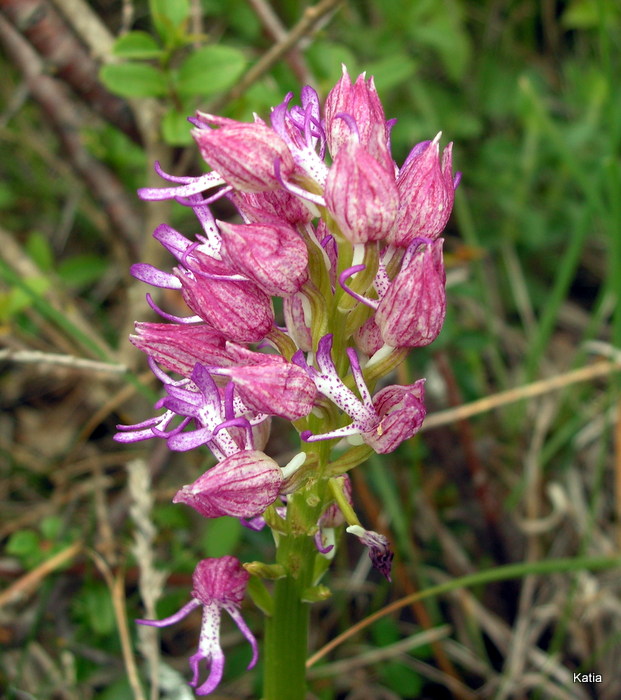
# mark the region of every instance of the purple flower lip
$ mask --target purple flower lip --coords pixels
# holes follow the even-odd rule
[[[180,177],[165,173],[161,168],[157,161],[153,167],[159,176],[171,182],[177,183],[175,187],[153,188],[142,188],[138,190],[138,195],[141,199],[149,201],[158,201],[180,197],[187,197],[201,193],[208,189],[220,185],[224,185],[225,182],[218,173],[214,172],[208,173],[198,177]],[[221,196],[226,192],[221,191]]]
[[[319,369],[309,366],[300,350],[293,356],[292,361],[305,369],[315,384],[317,390],[332,401],[345,413],[354,420],[348,425],[316,436],[309,431],[302,431],[301,439],[308,442],[348,437],[358,435],[378,453],[382,454],[394,451],[401,442],[412,437],[421,428],[425,413],[423,398],[424,392],[424,380],[420,380],[408,387],[390,386],[383,389],[372,397],[365,383],[363,373],[354,349],[347,349],[351,370],[360,398],[344,384],[339,376],[331,356],[332,336],[327,334],[319,342],[316,355],[316,359]]]
[[[251,646],[252,658],[248,666],[248,670],[254,667],[258,659],[258,648],[257,641],[245,622],[240,611],[240,606],[244,596],[249,576],[235,557],[225,556],[220,558],[205,559],[199,562],[193,574],[193,583],[192,600],[173,615],[161,620],[135,620],[139,624],[157,627],[165,627],[180,621],[195,609],[202,606],[203,612],[198,651],[188,659],[193,675],[190,685],[195,688],[198,695],[207,695],[214,691],[221,681],[224,669],[225,657],[219,641],[221,613],[224,609],[232,618]],[[210,669],[207,679],[199,686],[200,664],[204,660]]]
[[[132,426],[117,426],[119,431],[113,439],[124,444],[159,437],[166,439],[169,449],[176,451],[187,451],[206,444],[220,462],[243,449],[254,449],[255,430],[260,430],[260,425],[268,419],[268,415],[249,411],[233,391],[224,390],[224,396],[205,367],[197,362],[188,379],[177,381],[171,379],[150,359],[151,369],[163,383],[167,394],[156,403],[156,408],[167,409],[164,414]],[[241,425],[245,438],[241,444],[235,434]],[[181,421],[175,428],[169,428],[174,420],[180,417]],[[194,429],[183,432],[193,422]],[[265,435],[260,440],[265,441]]]

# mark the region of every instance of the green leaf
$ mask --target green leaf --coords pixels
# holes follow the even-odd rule
[[[28,253],[41,271],[49,272],[52,268],[54,255],[48,239],[40,232],[32,232],[29,236],[25,246]]]
[[[273,599],[266,586],[260,579],[255,576],[251,576],[248,582],[247,590],[254,604],[266,615],[272,615],[274,607]]]
[[[42,297],[50,285],[50,281],[44,277],[33,277],[24,279],[22,283],[24,287],[15,287],[11,289],[5,294],[1,300],[0,309],[0,320],[5,321],[20,312],[33,306],[33,296]]]
[[[414,74],[417,68],[417,64],[406,54],[394,54],[375,63],[368,64],[366,72],[368,78],[373,76],[375,84],[379,92],[387,91],[402,84]]]
[[[15,204],[17,197],[14,188],[3,182],[4,183],[0,183],[0,210],[7,209]]]
[[[246,64],[246,60],[242,52],[236,48],[219,45],[210,45],[196,51],[187,58],[179,69],[177,79],[177,90],[183,96],[209,96],[222,91],[233,86],[243,71]]]
[[[451,78],[458,80],[462,79],[469,65],[471,53],[471,47],[468,36],[461,23],[459,14],[445,14],[432,17],[413,28],[411,32],[416,41],[429,47],[437,52]]]
[[[187,120],[188,115],[187,111],[180,112],[174,109],[170,109],[165,115],[162,121],[162,134],[166,143],[173,146],[184,146],[192,143],[191,126]]]
[[[315,40],[306,51],[306,55],[314,73],[321,82],[321,88],[325,92],[341,78],[342,72],[342,64],[347,66],[350,75],[354,80],[357,73],[357,61],[350,49],[344,45],[323,40]]]
[[[128,679],[124,677],[113,682],[101,691],[97,693],[97,700],[135,700],[135,694],[133,691]]]
[[[190,516],[191,510],[181,509],[171,503],[169,504],[160,504],[156,506],[153,515],[154,523],[160,528],[166,530],[176,530],[180,531],[189,529],[191,527],[190,520]]]
[[[215,520],[210,520],[201,539],[201,544],[203,549],[208,557],[221,557],[233,551],[237,545],[240,539],[242,531],[242,526],[238,519],[230,517],[222,517]]]
[[[100,72],[100,77],[105,86],[113,92],[124,97],[157,97],[166,95],[168,91],[167,81],[163,73],[153,66],[143,63],[124,63],[103,66]]]
[[[39,550],[40,539],[38,534],[31,530],[22,530],[16,532],[11,535],[7,544],[6,549],[7,553],[14,556],[22,557],[31,555]]]
[[[591,29],[595,29],[601,26],[614,27],[619,18],[619,6],[616,1],[604,0],[573,0],[562,14],[561,23],[567,29],[581,29],[586,30]]]
[[[51,515],[41,519],[40,528],[41,532],[46,540],[55,540],[59,535],[63,525],[62,519],[59,516]]]
[[[149,4],[153,23],[157,31],[165,42],[167,46],[172,46],[176,44],[180,37],[180,31],[181,27],[187,19],[189,15],[190,8],[188,0],[150,0]]]
[[[104,585],[95,585],[91,587],[83,589],[74,600],[75,610],[84,620],[88,626],[94,633],[102,636],[110,634],[115,628],[115,620],[113,607],[109,591]]]
[[[190,10],[190,5],[188,0],[150,0],[150,7],[151,13],[168,19],[176,28],[188,18]]]
[[[379,672],[385,685],[396,693],[401,697],[408,697],[412,698],[419,697],[423,687],[423,679],[417,672],[404,665],[393,662],[388,662],[378,665]]]
[[[113,49],[114,55],[128,59],[148,59],[161,57],[163,51],[153,37],[146,32],[142,31],[132,31],[118,38],[115,43]]]
[[[58,266],[58,273],[60,277],[68,286],[77,287],[82,287],[92,283],[100,279],[108,267],[108,262],[105,258],[94,255],[86,254],[84,255],[78,255],[64,261]]]

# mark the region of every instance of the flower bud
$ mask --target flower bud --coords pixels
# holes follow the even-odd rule
[[[328,173],[324,194],[327,207],[333,216],[345,238],[354,244],[385,239],[390,235],[395,223],[399,200],[393,172],[389,171],[374,158],[354,137],[339,151]]]
[[[421,144],[414,148],[401,170],[397,179],[397,185],[400,201],[396,227],[387,242],[399,247],[408,247],[416,237],[437,238],[446,226],[453,207],[455,186],[452,173],[452,142],[444,149],[441,163],[439,155],[439,135],[427,145]]]
[[[237,366],[219,370],[218,373],[231,377],[242,400],[246,406],[256,411],[282,417],[288,420],[296,420],[311,413],[316,395],[316,387],[305,371],[296,365],[281,359],[269,361],[270,356],[266,355],[266,361],[260,364],[245,366]]]
[[[358,348],[365,354],[370,357],[376,353],[384,344],[379,327],[378,327],[374,317],[369,317],[354,333],[354,339]]]
[[[237,122],[227,119],[222,119],[212,115],[200,115],[207,122],[220,125],[218,129],[200,128],[191,132],[205,161],[230,185],[240,190],[257,192],[281,188],[281,184],[275,173],[274,161],[279,161],[282,176],[291,175],[295,167],[294,161],[286,144],[274,131],[263,124]]]
[[[377,125],[381,126],[385,138],[387,138],[386,122],[383,108],[372,79],[366,80],[364,74],[359,75],[353,86],[347,70],[343,65],[343,74],[341,78],[326,98],[325,109],[326,136],[330,152],[334,158],[340,150],[350,139],[350,130],[346,122],[336,115],[344,113],[350,115],[355,121],[358,128],[361,144],[367,146],[371,141],[371,134]]]
[[[323,512],[319,519],[318,524],[319,528],[334,528],[343,525],[346,521],[344,516],[339,506],[336,501],[331,501]],[[353,505],[351,478],[347,474],[343,474],[336,478],[341,482],[342,491],[348,504]]]
[[[442,249],[443,238],[426,244],[414,242],[412,256],[406,255],[403,266],[380,301],[375,317],[385,343],[393,347],[420,347],[428,345],[438,336],[444,321],[446,307],[445,288],[445,272],[443,264]]]
[[[206,472],[193,483],[182,487],[173,498],[173,503],[181,502],[193,508],[204,517],[211,518],[226,516],[241,518],[250,518],[261,513],[277,499],[283,480],[282,470],[276,462],[264,453],[256,450],[244,450],[227,457]]]
[[[297,231],[287,225],[259,224],[232,224],[218,221],[218,225],[220,229],[225,253],[231,263],[237,270],[256,283],[258,287],[268,294],[274,296],[286,296],[297,292],[308,277],[308,251],[305,243]]]
[[[240,211],[248,220],[256,222],[263,222],[266,218],[275,217],[294,226],[300,223],[307,223],[313,218],[313,214],[301,199],[284,189],[278,189],[260,192],[236,192],[230,197]]]
[[[203,324],[156,323],[136,322],[135,327],[136,334],[129,337],[130,342],[149,356],[166,369],[189,377],[196,363],[215,364],[226,366],[233,363],[230,352],[225,349],[226,338],[211,327]]]
[[[197,276],[177,271],[176,272],[182,284],[182,295],[189,308],[196,314],[209,323],[223,335],[235,342],[256,342],[262,340],[274,324],[274,316],[271,299],[252,282],[223,280],[206,276]]]

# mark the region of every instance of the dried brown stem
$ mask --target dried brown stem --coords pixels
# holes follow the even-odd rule
[[[0,15],[0,39],[12,61],[22,72],[33,96],[41,106],[51,124],[56,131],[73,166],[102,204],[112,225],[125,240],[131,249],[135,249],[142,229],[139,217],[130,203],[124,188],[114,175],[104,166],[91,156],[84,147],[80,137],[81,121],[76,115],[76,108],[57,81],[44,73],[44,67],[40,58],[30,45],[4,17]]]
[[[83,546],[81,542],[76,542],[48,559],[31,571],[29,572],[0,594],[0,608],[5,605],[16,602],[21,598],[28,595],[31,592],[52,572],[72,559],[80,552]]]
[[[55,75],[62,80],[97,114],[123,132],[135,142],[140,143],[141,139],[132,113],[126,101],[108,91],[98,79],[98,66],[55,9],[45,0],[0,0],[0,7],[7,18],[30,43]]]
[[[269,35],[276,42],[280,42],[285,40],[287,35],[287,30],[285,26],[281,21],[269,2],[265,0],[247,0]],[[302,84],[310,84],[312,81],[312,77],[307,67],[302,54],[296,47],[293,47],[288,56],[284,57],[297,79]]]
[[[209,112],[217,112],[226,104],[242,96],[245,91],[258,80],[279,60],[286,54],[325,17],[337,8],[342,0],[323,0],[316,5],[306,8],[302,17],[283,39],[277,43],[261,57],[258,62],[254,65],[230,91],[209,105]]]
[[[430,414],[426,419],[422,429],[423,431],[432,429],[481,414],[521,400],[532,398],[554,391],[562,389],[577,383],[588,381],[621,371],[621,362],[599,361],[597,363],[546,379],[537,381],[518,388],[512,389],[454,408],[448,409]]]
[[[113,574],[108,564],[97,552],[90,550],[89,553],[105,580],[111,596],[121,645],[124,662],[129,682],[133,692],[135,700],[146,700],[141,684],[136,662],[132,650],[132,645],[127,618],[126,609],[125,582],[122,573]]]
[[[107,363],[69,355],[58,354],[29,350],[22,350],[0,349],[0,361],[8,360],[20,364],[26,364],[49,365],[55,367],[62,367],[71,370],[77,370],[89,372],[101,372],[114,375],[121,375],[128,370],[124,365]]]

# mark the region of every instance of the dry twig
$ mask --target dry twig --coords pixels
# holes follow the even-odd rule
[[[268,51],[258,61],[241,79],[230,91],[209,105],[208,111],[217,112],[226,104],[242,96],[245,91],[258,80],[280,59],[289,51],[305,36],[310,33],[321,20],[337,8],[342,0],[323,0],[316,5],[306,8],[302,17],[283,39],[277,43]]]
[[[42,60],[28,43],[4,17],[0,15],[0,39],[11,59],[24,75],[33,96],[41,106],[49,122],[56,131],[73,166],[87,184],[89,188],[101,202],[113,227],[123,236],[130,249],[135,248],[138,235],[141,230],[140,221],[134,208],[130,203],[125,189],[111,171],[92,157],[84,147],[79,133],[83,125],[77,114],[76,106],[68,97],[58,82],[46,74]]]
[[[426,418],[422,430],[429,430],[490,411],[497,408],[522,400],[535,397],[579,383],[610,375],[621,371],[621,362],[600,361],[588,366],[570,371],[566,373],[531,383],[524,386],[509,390],[457,407],[433,413]]]
[[[19,601],[21,598],[26,596],[41,584],[46,577],[55,570],[71,560],[79,554],[83,546],[82,542],[76,542],[51,557],[21,578],[0,594],[0,607]]]

